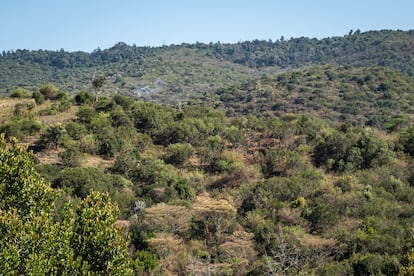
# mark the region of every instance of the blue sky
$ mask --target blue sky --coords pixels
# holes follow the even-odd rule
[[[282,36],[286,38],[303,36],[320,38],[347,34],[351,29],[365,31],[387,29],[414,30],[414,0],[283,0],[137,0],[0,0],[0,51],[6,50],[25,49],[35,50],[39,49],[58,50],[62,48],[69,51],[92,51],[97,48],[105,49],[121,41],[139,46],[157,46],[173,44],[203,42],[235,42],[254,39],[277,40]]]

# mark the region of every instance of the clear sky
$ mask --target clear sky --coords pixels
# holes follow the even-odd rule
[[[282,36],[286,38],[306,36],[319,38],[345,35],[351,30],[359,29],[363,31],[388,29],[397,30],[407,30],[414,29],[414,0],[236,0],[0,0],[0,51],[6,50],[25,49],[35,50],[39,49],[58,50],[62,48],[69,51],[92,51],[98,47],[102,49],[108,48],[121,41],[131,45],[144,46],[157,46],[173,44],[203,42],[234,42],[257,39],[276,40]]]

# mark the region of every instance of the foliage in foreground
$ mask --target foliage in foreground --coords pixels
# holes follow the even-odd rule
[[[61,191],[52,189],[48,184],[44,182],[34,168],[33,155],[24,148],[19,147],[16,140],[7,140],[2,133],[0,137],[0,257],[0,271],[13,275],[47,274],[52,275],[81,275],[90,274],[127,275],[132,273],[130,267],[127,243],[113,224],[118,216],[118,207],[110,201],[109,195],[96,192],[91,192],[80,204],[73,208],[71,204],[67,204],[61,214],[57,215],[54,202],[60,197]]]

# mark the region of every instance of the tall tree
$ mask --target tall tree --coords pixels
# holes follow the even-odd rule
[[[92,84],[95,90],[95,102],[97,102],[101,93],[101,89],[105,83],[106,81],[106,77],[102,76],[97,76],[99,77],[94,77],[92,81]]]

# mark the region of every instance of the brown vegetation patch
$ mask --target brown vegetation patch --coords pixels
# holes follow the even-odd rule
[[[193,205],[193,209],[199,213],[236,213],[236,209],[226,200],[222,199],[218,200],[211,198],[206,194],[198,195]]]
[[[130,221],[126,220],[118,220],[113,224],[114,226],[115,227],[119,229],[128,229],[130,227],[131,223]]]
[[[39,160],[41,164],[59,164],[59,158],[58,154],[61,152],[63,152],[63,149],[59,148],[57,149],[50,149],[41,151],[36,153],[36,156]]]
[[[82,166],[85,167],[102,167],[106,168],[111,166],[113,162],[113,160],[111,160],[105,159],[99,156],[93,155],[87,155],[82,161]]]
[[[57,123],[61,123],[66,122],[72,119],[76,118],[76,112],[78,111],[79,107],[77,106],[70,106],[72,107],[68,110],[54,115],[43,115],[38,117],[41,123],[45,125],[49,125]]]
[[[0,123],[2,123],[10,119],[10,118],[13,114],[16,104],[27,104],[33,102],[34,104],[34,99],[18,99],[8,98],[6,99],[0,99]]]

